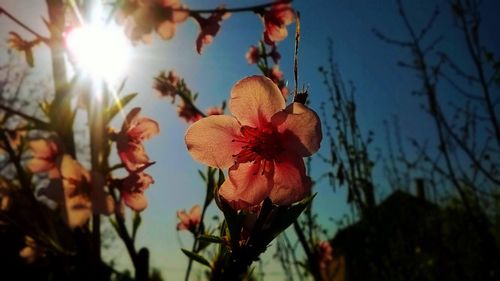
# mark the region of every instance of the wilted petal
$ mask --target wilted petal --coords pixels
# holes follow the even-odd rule
[[[275,162],[274,179],[274,186],[271,191],[269,196],[273,203],[280,205],[287,205],[301,200],[309,194],[311,187],[311,182],[305,173],[305,166],[302,157],[292,153],[285,154],[283,152]]]
[[[254,127],[260,127],[270,121],[272,116],[277,112],[285,108],[285,103],[279,88],[269,78],[261,76],[252,76],[243,79],[236,83],[231,92],[231,97],[229,103],[229,108],[231,112],[238,120],[242,125],[246,125]]]
[[[277,113],[272,117],[272,123],[280,133],[280,140],[287,151],[293,151],[303,157],[309,156],[318,150],[322,139],[321,124],[320,120],[316,113],[304,105],[295,102],[290,105],[284,110]]]
[[[233,208],[238,209],[247,208],[259,204],[270,194],[273,184],[272,177],[272,173],[266,173],[262,174],[260,165],[249,162],[232,166],[229,170],[229,179],[224,182],[221,187],[219,193],[224,199],[230,203]]]
[[[244,144],[232,141],[240,137],[240,125],[236,119],[232,117],[223,115],[214,115],[202,119],[196,122],[189,127],[185,136],[185,141],[188,151],[195,160],[212,167],[225,168],[230,166],[235,163],[232,155],[239,152]]]

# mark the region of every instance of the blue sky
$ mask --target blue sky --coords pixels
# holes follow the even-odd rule
[[[152,45],[140,45],[134,48],[127,72],[129,77],[124,92],[138,92],[139,96],[134,100],[133,105],[143,107],[143,114],[160,122],[161,134],[146,143],[146,149],[156,164],[148,170],[157,182],[146,192],[150,202],[149,208],[143,212],[143,225],[140,230],[137,245],[150,247],[152,265],[161,268],[168,280],[179,280],[184,273],[186,259],[179,250],[179,239],[187,248],[192,246],[188,233],[177,234],[175,228],[176,221],[175,210],[188,209],[194,204],[201,204],[204,194],[204,186],[196,171],[204,168],[192,160],[185,149],[183,138],[187,125],[177,117],[176,110],[168,100],[157,99],[152,89],[153,77],[161,71],[174,69],[187,83],[194,92],[199,92],[198,103],[201,109],[220,104],[226,98],[235,82],[246,76],[259,74],[257,67],[247,64],[244,56],[250,45],[256,44],[261,37],[262,24],[259,18],[252,13],[232,14],[228,20],[223,22],[221,32],[201,56],[196,53],[194,45],[198,27],[191,19],[179,26],[175,37],[167,42],[155,37]],[[407,51],[386,44],[375,37],[371,29],[377,28],[389,36],[398,38],[406,34],[401,25],[396,6],[393,1],[369,0],[362,1],[339,0],[294,1],[294,7],[301,12],[302,38],[300,52],[300,83],[308,85],[313,109],[319,110],[318,104],[326,99],[327,93],[317,69],[328,62],[327,38],[333,38],[335,59],[345,80],[353,80],[357,89],[358,117],[363,131],[373,130],[375,134],[374,147],[385,149],[383,121],[397,114],[400,119],[403,137],[429,138],[432,128],[426,117],[419,108],[420,100],[409,93],[418,85],[414,74],[397,66],[397,61],[407,57]],[[321,221],[327,224],[329,217],[340,218],[349,211],[346,201],[345,188],[333,192],[325,181],[316,186],[315,210],[319,215]],[[2,7],[21,18],[26,24],[43,34],[48,34],[40,16],[46,15],[45,0],[0,0]],[[437,5],[443,10],[448,8],[446,0],[436,1],[405,1],[408,13],[417,27],[421,27]],[[454,46],[462,39],[453,34],[453,24],[450,18],[440,16],[437,23],[439,27],[435,32],[452,36],[449,42],[441,46],[456,55],[463,64],[469,63]],[[287,40],[280,42],[279,47],[282,57],[280,66],[292,86],[293,42],[290,35]],[[36,52],[37,66],[33,71],[42,77],[49,77],[50,69],[48,49],[41,47]],[[14,30],[25,36],[24,31],[14,25],[4,17],[0,16],[0,41],[3,47],[9,31]],[[500,11],[499,3],[492,0],[485,2],[484,26],[493,26],[495,11]],[[486,43],[496,50],[500,49],[500,29],[487,29],[485,35]],[[191,8],[213,8],[222,2],[214,0],[191,0],[184,2]],[[118,257],[126,255],[124,247],[117,241],[112,244],[111,257]],[[277,264],[272,263],[266,267],[273,273],[268,280],[280,280],[280,270]],[[245,6],[266,1],[241,1],[225,1],[228,7]],[[313,177],[328,168],[313,160]],[[377,194],[388,194],[384,181],[378,181]],[[272,250],[263,258],[264,262],[271,260]],[[381,171],[376,169],[376,178],[380,179]],[[295,28],[291,25],[288,33],[293,34]],[[122,258],[117,258],[124,266],[127,262]]]

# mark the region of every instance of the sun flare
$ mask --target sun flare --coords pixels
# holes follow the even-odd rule
[[[109,83],[114,83],[124,72],[127,66],[128,59],[130,55],[131,46],[130,42],[121,29],[105,26],[96,26],[90,25],[72,29],[66,36],[66,43],[72,57],[78,68],[88,73],[89,75],[103,79]]]

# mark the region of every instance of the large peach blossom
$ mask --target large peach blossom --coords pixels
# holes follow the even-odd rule
[[[287,205],[301,200],[310,192],[311,180],[306,176],[303,158],[309,156],[318,150],[322,137],[320,121],[316,113],[300,103],[293,103],[285,108],[285,102],[278,87],[270,79],[260,76],[253,76],[241,80],[233,87],[229,103],[229,109],[233,116],[221,115],[209,116],[194,123],[188,130],[185,137],[187,148],[194,159],[211,167],[229,168],[228,178],[220,188],[219,194],[236,209],[242,209],[260,204],[267,196],[274,202],[280,205]]]
[[[188,230],[194,233],[201,222],[201,207],[198,205],[194,205],[190,210],[188,214],[185,210],[183,210],[177,211],[177,217],[179,218],[179,222],[177,225],[177,230]]]
[[[120,159],[129,172],[134,172],[143,167],[150,162],[143,145],[143,141],[151,138],[159,133],[159,127],[157,122],[149,118],[139,116],[141,108],[137,108],[133,108],[127,116],[121,130],[116,137],[117,148]]]

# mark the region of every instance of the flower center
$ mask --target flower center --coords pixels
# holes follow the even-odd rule
[[[262,173],[272,170],[272,163],[282,150],[277,133],[270,127],[265,127],[261,129],[247,126],[242,126],[241,128],[242,138],[232,140],[232,142],[244,143],[239,153],[232,155],[235,159],[235,163],[240,163],[253,162],[259,166],[260,171],[262,167]]]

